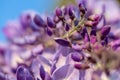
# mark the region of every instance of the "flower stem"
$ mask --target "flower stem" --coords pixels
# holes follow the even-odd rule
[[[74,32],[80,28],[82,27],[80,26],[84,23],[85,19],[86,18],[82,18],[78,25],[77,26],[73,26],[73,28],[66,33],[62,38],[65,38],[71,36]]]

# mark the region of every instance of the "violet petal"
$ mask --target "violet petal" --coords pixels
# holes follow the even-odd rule
[[[47,73],[46,72],[45,79],[46,80],[52,80],[51,76]]]
[[[71,54],[71,58],[75,61],[78,62],[83,60],[84,59],[82,54],[76,53],[78,52],[74,52]]]
[[[43,80],[45,79],[45,75],[46,73],[42,65],[40,67],[40,75],[42,79]]]
[[[55,70],[52,76],[54,80],[61,80],[65,78],[66,77],[69,70],[70,64],[66,64],[68,65],[65,65]]]

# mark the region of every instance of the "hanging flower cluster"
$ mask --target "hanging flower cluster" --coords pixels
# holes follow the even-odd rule
[[[71,5],[60,8],[56,8],[56,9],[53,14],[49,15],[42,15],[44,16],[39,15],[39,13],[32,11],[28,11],[21,14],[18,20],[13,21],[9,21],[4,28],[4,32],[10,42],[9,45],[5,46],[0,46],[0,80],[108,80],[112,77],[112,72],[115,71],[119,70],[120,66],[120,56],[119,52],[120,42],[119,36],[114,34],[111,32],[112,26],[107,24],[106,25],[105,12],[105,7],[103,7],[103,12],[100,14],[90,14],[89,12],[84,5],[80,3],[78,6]],[[120,79],[118,74],[117,77],[118,78],[114,80]],[[103,24],[100,23],[104,20]]]

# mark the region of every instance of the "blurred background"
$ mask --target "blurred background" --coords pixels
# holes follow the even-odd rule
[[[0,42],[5,42],[7,41],[2,31],[2,29],[6,23],[7,21],[16,19],[23,11],[30,10],[34,10],[40,13],[40,14],[52,12],[56,7],[57,6],[61,6],[69,4],[73,4],[77,3],[75,1],[77,0],[1,0],[0,3]],[[98,1],[107,1],[105,2],[110,1],[115,1],[113,0],[95,0]],[[120,3],[120,0],[117,0],[117,3]]]

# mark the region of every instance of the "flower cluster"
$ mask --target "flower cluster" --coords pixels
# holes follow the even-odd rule
[[[109,80],[111,76],[113,71],[115,71],[119,70],[120,66],[120,56],[119,52],[120,42],[119,36],[111,32],[112,26],[106,24],[106,20],[104,14],[105,12],[103,7],[103,12],[100,14],[89,14],[89,12],[84,5],[80,3],[77,7],[73,5],[66,6],[61,8],[56,8],[55,12],[52,14],[48,16],[44,15],[42,16],[37,13],[37,12],[32,11],[28,11],[21,14],[18,20],[8,22],[3,31],[7,37],[10,42],[9,45],[5,46],[0,46],[0,80],[64,80],[105,80]],[[100,21],[104,21],[103,25]]]

